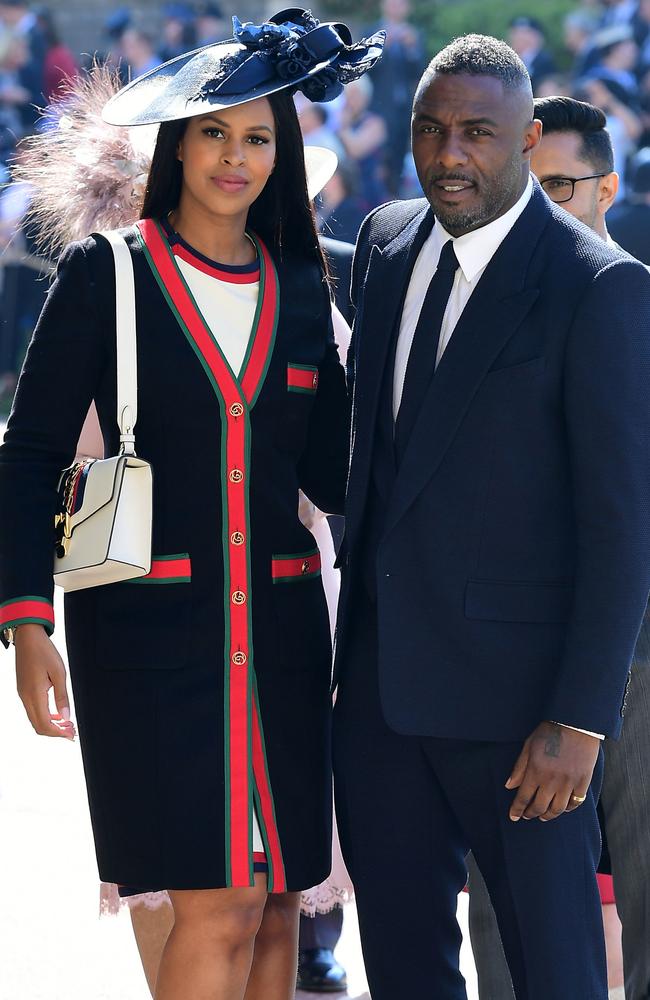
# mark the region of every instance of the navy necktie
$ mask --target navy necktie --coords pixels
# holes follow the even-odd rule
[[[401,462],[427,390],[434,374],[441,328],[446,308],[453,285],[455,273],[459,265],[455,253],[453,240],[449,239],[442,250],[436,271],[432,278],[425,296],[413,339],[406,370],[402,396],[395,426],[394,444],[397,464]]]

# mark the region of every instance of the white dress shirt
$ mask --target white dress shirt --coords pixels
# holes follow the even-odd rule
[[[396,351],[393,386],[393,417],[396,421],[401,402],[407,365],[419,317],[428,287],[437,268],[443,246],[451,238],[454,242],[454,250],[459,264],[445,312],[439,337],[436,363],[437,367],[462,313],[491,259],[528,204],[533,190],[533,178],[529,178],[525,191],[512,208],[502,216],[478,229],[456,238],[452,237],[437,219],[415,262],[403,307]],[[604,736],[560,723],[565,728],[573,729],[602,740]]]
[[[451,237],[436,218],[430,235],[424,244],[414,265],[402,312],[395,359],[393,394],[393,415],[396,420],[401,400],[407,364],[423,302],[429,285],[436,270],[443,246],[449,239],[453,239],[455,252],[459,263],[445,313],[440,334],[436,366],[440,360],[467,303],[492,257],[527,205],[533,191],[533,182],[530,178],[523,195],[507,213],[483,227],[456,238]]]

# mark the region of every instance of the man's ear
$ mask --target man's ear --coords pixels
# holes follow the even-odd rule
[[[618,192],[619,184],[619,176],[616,171],[612,171],[599,179],[598,196],[598,209],[601,215],[605,215],[615,200]]]
[[[542,125],[541,121],[537,119],[533,120],[526,129],[525,138],[525,145],[523,151],[524,155],[528,160],[541,140],[542,136]]]

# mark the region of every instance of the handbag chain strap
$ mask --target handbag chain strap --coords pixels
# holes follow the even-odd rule
[[[116,287],[116,343],[117,365],[117,421],[120,432],[120,454],[135,455],[135,436],[134,431],[137,418],[137,348],[136,325],[135,290],[133,264],[130,251],[123,237],[115,231],[102,231],[101,235],[110,243],[114,258]]]

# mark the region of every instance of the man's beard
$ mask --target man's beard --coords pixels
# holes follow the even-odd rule
[[[488,187],[484,182],[481,188],[482,196],[478,204],[471,207],[461,207],[457,208],[442,206],[435,207],[435,214],[442,226],[452,235],[459,235],[481,227],[499,216],[502,212],[504,205],[508,204],[519,189],[522,174],[521,157],[518,153],[492,181]]]
[[[575,217],[585,225],[592,230],[596,230],[598,215],[598,193],[596,189],[594,193],[594,197],[588,214],[579,215]]]

